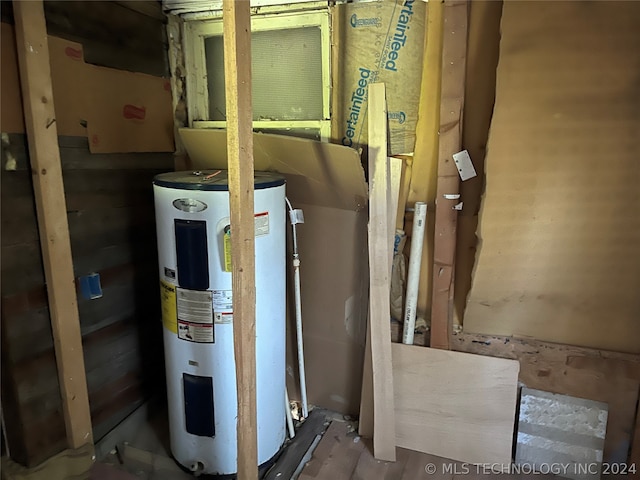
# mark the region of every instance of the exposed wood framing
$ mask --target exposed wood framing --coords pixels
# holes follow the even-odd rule
[[[445,2],[444,15],[442,65],[442,81],[440,106],[439,150],[436,206],[435,213],[434,258],[431,315],[431,347],[449,349],[453,320],[453,284],[458,210],[454,209],[459,199],[447,199],[445,195],[458,194],[460,186],[458,171],[452,155],[461,150],[463,104],[464,104],[468,6],[466,0],[447,1]]]
[[[229,172],[230,215],[233,232],[231,237],[233,310],[234,314],[234,349],[235,353],[238,409],[237,422],[238,480],[254,480],[258,478],[257,452],[255,326],[255,243],[254,212],[254,173],[251,86],[251,26],[249,2],[237,2],[233,0],[223,0],[225,84],[227,119],[227,145]]]
[[[409,207],[417,201],[428,202],[428,211],[433,211],[436,194],[436,178],[438,155],[438,130],[440,123],[440,103],[443,26],[443,1],[429,1],[427,12],[427,33],[425,37],[425,48],[417,126],[416,127],[416,143],[408,196]],[[431,291],[433,264],[433,247],[434,215],[428,215],[427,220],[421,267],[417,309],[419,315],[428,316],[431,299]]]
[[[16,29],[16,39],[30,158],[49,305],[68,446],[75,449],[92,443],[92,430],[79,320],[61,166],[56,127],[49,58],[48,42],[42,1],[27,2],[15,1],[14,6]]]
[[[377,459],[391,461],[395,461],[395,434],[393,384],[391,354],[391,341],[389,324],[390,314],[390,263],[389,259],[391,255],[389,237],[389,169],[387,139],[387,114],[384,84],[369,84],[369,187],[370,191],[369,248],[370,282],[370,334],[373,380],[374,454]]]

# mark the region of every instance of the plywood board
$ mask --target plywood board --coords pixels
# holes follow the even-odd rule
[[[517,397],[517,386],[519,363],[515,361],[416,346],[392,344],[396,424],[396,442],[398,446],[464,462],[510,464]]]
[[[482,207],[479,233],[481,244],[463,327],[470,332],[503,335],[527,336],[554,342],[636,353],[640,352],[640,274],[640,198],[638,184],[640,177],[640,117],[636,111],[640,101],[640,65],[638,59],[640,2],[505,2],[502,17],[502,35],[498,68],[496,100],[486,160],[486,192]]]

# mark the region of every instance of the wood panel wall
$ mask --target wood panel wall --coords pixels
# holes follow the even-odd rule
[[[100,1],[58,1],[44,1],[45,14],[48,34],[83,44],[84,60],[88,63],[108,67],[160,76],[169,76],[168,43],[160,2],[143,0],[134,2]],[[0,14],[2,21],[13,23],[13,11],[11,2],[3,2]],[[152,17],[131,8],[145,5],[157,13]]]
[[[159,305],[158,274],[152,184],[154,174],[173,170],[173,153],[91,154],[86,137],[59,137],[75,278],[96,272],[100,274],[103,292],[102,298],[90,300],[77,293],[94,437],[96,442],[127,416],[149,396],[164,390],[164,372]],[[26,137],[13,134],[3,138],[1,162],[1,303],[2,407],[10,453],[14,460],[32,467],[67,447],[39,241]],[[45,2],[48,33],[83,43],[86,61],[109,67],[167,76],[168,66],[164,20],[161,15],[149,16],[112,2]],[[9,2],[2,10],[2,21],[13,20]],[[156,8],[160,2],[140,2]]]
[[[103,298],[90,300],[78,295],[78,302],[95,439],[99,439],[141,403],[144,397],[162,384],[162,338],[158,327],[159,307],[152,186],[153,175],[172,169],[172,154],[122,154],[100,155],[90,154],[86,137],[59,137],[75,274],[76,278],[95,272],[101,275]],[[23,463],[34,464],[65,448],[65,437],[54,353],[25,138],[21,135],[10,135],[10,146],[2,147],[16,158],[17,170],[1,172],[2,264],[2,355],[3,406],[12,457]]]

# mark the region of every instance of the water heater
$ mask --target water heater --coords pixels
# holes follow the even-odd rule
[[[174,172],[159,175],[154,178],[154,188],[165,357],[171,448],[173,456],[180,464],[196,473],[227,475],[237,473],[237,394],[233,338],[232,258],[230,249],[233,226],[230,222],[228,180],[227,171]],[[256,377],[258,460],[261,465],[269,462],[281,448],[285,437],[285,260],[286,241],[285,220],[285,179],[277,174],[256,171],[254,199],[255,225],[256,333]]]

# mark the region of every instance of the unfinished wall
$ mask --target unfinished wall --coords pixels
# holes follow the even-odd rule
[[[458,216],[455,265],[454,312],[454,325],[461,325],[467,298],[471,285],[472,273],[476,255],[477,240],[476,233],[481,197],[484,185],[484,162],[495,97],[496,75],[500,38],[500,23],[502,11],[502,1],[484,0],[476,0],[470,3],[467,48],[467,65],[465,83],[462,148],[468,150],[478,176],[460,183],[460,192],[464,207]]]
[[[152,180],[155,174],[173,169],[172,153],[131,153],[91,154],[86,136],[60,136],[59,141],[75,276],[79,277],[92,273],[100,273],[103,294],[101,298],[90,300],[77,292],[94,437],[97,441],[154,392],[162,389],[164,385],[158,287]],[[4,137],[2,149],[1,196],[2,239],[2,404],[11,455],[18,462],[33,465],[66,448],[65,433],[50,323],[25,134],[11,134]],[[64,34],[83,44],[86,63],[93,60],[102,65],[162,75],[167,72],[163,21],[125,8],[114,2],[46,2],[45,7],[49,33]],[[3,115],[5,98],[20,99],[20,93],[3,91]],[[3,48],[2,71],[6,72],[7,55]],[[2,131],[15,129],[6,126],[4,114]],[[58,108],[57,116],[69,111]],[[3,20],[8,13],[3,4]]]
[[[633,2],[509,2],[504,4],[495,105],[486,161],[486,193],[483,200],[479,233],[481,245],[464,321],[465,331],[503,335],[527,336],[555,342],[636,353],[640,351],[640,299],[640,254],[639,179],[640,117],[636,108],[640,101],[640,65],[638,59],[640,4]]]

